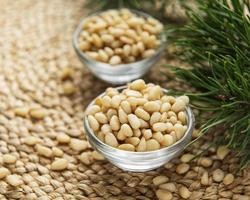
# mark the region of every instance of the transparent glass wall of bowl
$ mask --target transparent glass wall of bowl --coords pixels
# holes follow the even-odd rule
[[[106,82],[114,84],[123,84],[139,78],[143,76],[147,71],[159,61],[164,51],[166,42],[165,37],[163,33],[158,36],[161,42],[160,46],[156,50],[155,54],[149,58],[138,61],[133,63],[116,65],[117,66],[112,66],[108,64],[96,61],[92,59],[83,52],[78,48],[78,39],[80,34],[82,30],[82,24],[91,16],[96,15],[102,12],[98,12],[90,15],[83,19],[79,24],[73,35],[72,43],[77,55],[82,63],[97,77]],[[140,16],[151,17],[147,14],[139,11],[131,10],[131,12],[135,13]]]
[[[169,161],[173,158],[179,156],[184,149],[185,146],[189,143],[191,139],[195,121],[193,113],[190,107],[186,107],[186,112],[188,117],[187,124],[188,127],[187,130],[182,138],[174,144],[168,147],[153,151],[143,152],[134,152],[124,151],[110,146],[106,144],[99,140],[90,127],[86,116],[84,122],[84,126],[86,133],[88,139],[93,148],[95,149],[116,166],[126,171],[143,172],[155,169],[163,165]],[[116,88],[119,90],[126,88],[124,86]],[[94,100],[88,105],[90,106],[94,104]],[[105,94],[103,93],[97,97],[101,97]],[[164,93],[167,93],[167,90],[164,90]]]

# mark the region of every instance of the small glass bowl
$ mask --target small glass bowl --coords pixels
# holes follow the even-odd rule
[[[161,56],[164,51],[165,45],[165,38],[164,34],[160,34],[159,37],[161,44],[156,50],[155,54],[151,57],[127,64],[121,64],[113,66],[109,64],[97,61],[91,58],[79,49],[78,44],[78,39],[80,34],[82,30],[82,24],[90,17],[99,14],[103,12],[96,12],[81,20],[78,26],[73,35],[72,43],[77,55],[82,63],[86,65],[89,70],[97,77],[109,83],[114,84],[123,84],[139,78],[143,76],[152,66],[158,62]],[[134,10],[129,10],[139,16],[148,17],[152,17],[144,12]]]
[[[193,113],[190,107],[186,107],[186,111],[188,119],[187,120],[187,129],[183,137],[171,146],[160,149],[159,150],[143,152],[131,152],[118,149],[108,145],[101,141],[95,134],[90,127],[88,121],[87,117],[84,118],[84,127],[89,141],[93,148],[100,153],[105,157],[112,163],[118,167],[126,171],[143,172],[155,169],[163,165],[173,158],[178,156],[183,151],[185,146],[189,143],[191,139],[195,121]],[[128,86],[123,86],[115,88],[120,91]],[[95,103],[95,98],[89,105],[87,109]],[[96,98],[103,97],[105,93],[103,93]],[[166,95],[167,90],[163,88],[163,91]]]

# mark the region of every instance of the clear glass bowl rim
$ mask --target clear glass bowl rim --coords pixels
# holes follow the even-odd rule
[[[99,65],[100,66],[97,66],[103,70],[105,70],[122,71],[127,69],[127,67],[133,68],[137,68],[139,66],[137,65],[142,65],[152,59],[156,57],[164,51],[166,39],[163,33],[163,31],[160,35],[159,34],[161,43],[160,45],[156,50],[155,54],[152,56],[148,58],[144,59],[134,62],[126,64],[121,64],[113,66],[112,66],[109,64],[97,61],[93,59],[92,59],[83,52],[78,48],[78,42],[79,34],[81,33],[82,29],[82,25],[88,18],[102,13],[111,10],[115,10],[113,9],[107,9],[109,10],[102,11],[98,11],[91,13],[86,16],[81,20],[73,34],[72,41],[73,48],[74,48],[79,57],[80,57],[88,62],[94,66],[97,62]],[[141,16],[155,18],[148,14],[141,11],[125,8],[132,12]]]
[[[137,156],[139,157],[149,155],[154,155],[159,154],[157,155],[162,155],[165,153],[170,153],[175,152],[177,148],[182,147],[183,142],[185,142],[186,138],[191,135],[194,128],[195,121],[193,113],[190,107],[186,107],[186,111],[188,118],[187,130],[186,131],[182,138],[175,143],[167,147],[162,148],[158,150],[141,152],[134,152],[122,150],[119,149],[106,144],[99,139],[92,130],[89,125],[88,120],[86,115],[84,118],[84,127],[86,131],[87,136],[93,139],[95,144],[99,145],[99,147],[100,147],[107,150],[111,155],[113,152],[113,156],[121,155],[124,156],[133,156],[133,157]],[[94,105],[96,98],[101,97],[105,95],[105,91],[99,95],[87,106],[86,111],[90,106]],[[120,86],[115,88],[119,91],[120,90],[127,88],[127,86]],[[162,89],[165,94],[169,91],[168,90],[163,88],[164,89]]]

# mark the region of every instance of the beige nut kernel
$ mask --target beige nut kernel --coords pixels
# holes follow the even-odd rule
[[[121,63],[121,59],[120,56],[116,55],[115,55],[111,57],[109,61],[110,64],[113,65],[117,65]]]
[[[121,108],[118,109],[118,114],[119,120],[122,124],[127,123],[128,123],[128,117],[126,112]]]
[[[186,106],[189,102],[189,97],[184,95],[185,96],[181,96],[177,97],[176,101],[177,100],[182,100],[185,104]]]
[[[121,102],[122,101],[121,96],[117,95],[116,95],[112,97],[111,102],[111,106],[116,109],[118,109]]]
[[[165,183],[158,186],[160,187],[158,188],[162,189],[167,190],[171,192],[176,192],[177,189],[174,183]]]
[[[124,137],[129,137],[133,136],[133,131],[129,125],[127,124],[123,124],[121,127],[121,128],[118,133],[118,136],[120,134],[126,136]]]
[[[169,178],[165,176],[161,175],[156,177],[153,179],[153,183],[156,187],[157,186],[161,184],[165,183],[169,181]]]
[[[195,156],[193,154],[187,153],[188,154],[183,154],[180,159],[182,163],[187,163],[191,161]]]
[[[147,151],[152,151],[160,149],[160,144],[156,141],[158,140],[152,139],[150,139],[146,141],[146,147]]]
[[[109,58],[108,54],[103,50],[101,48],[99,51],[98,49],[98,53],[99,55],[100,61],[105,62],[105,63],[108,62]]]
[[[228,175],[227,173],[223,180],[223,182],[225,185],[229,185],[233,183],[234,181],[234,175],[229,173]]]
[[[152,101],[157,100],[159,100],[161,98],[162,92],[161,87],[157,85],[158,86],[154,86],[149,89],[148,96],[148,100]]]
[[[19,108],[15,108],[14,111],[15,115],[22,117],[27,117],[29,112],[29,108],[25,107],[17,107]]]
[[[221,182],[223,179],[225,175],[223,171],[221,169],[217,169],[213,171],[213,180],[216,182]]]
[[[64,82],[63,89],[63,94],[69,96],[70,96],[76,93],[77,89],[74,84],[73,84],[70,82],[66,82],[65,84]]]
[[[190,166],[189,165],[185,163],[182,163],[178,165],[177,164],[176,171],[178,174],[185,174],[190,168]]]
[[[173,128],[173,129],[175,132],[178,140],[182,138],[185,132],[185,131],[184,127],[180,124],[175,124]]]
[[[146,121],[148,121],[150,118],[150,116],[148,112],[147,112],[143,109],[138,107],[135,111],[135,115],[140,118]]]
[[[98,122],[94,116],[92,115],[88,115],[88,118],[87,116],[89,124],[91,129],[94,131],[98,131],[100,127],[99,123]]]
[[[155,101],[150,101],[144,104],[144,109],[148,112],[153,113],[154,112],[158,112],[160,109],[160,105]]]
[[[115,115],[113,115],[110,120],[110,126],[113,131],[118,131],[120,128],[120,123],[119,118]]]
[[[141,91],[146,88],[146,85],[144,80],[140,79],[134,81],[130,84],[129,88],[133,90]]]
[[[212,159],[211,159],[207,157],[202,157],[198,160],[198,164],[199,164],[204,167],[210,167],[211,166],[213,162]]]
[[[161,113],[168,112],[171,108],[171,104],[167,102],[166,102],[162,104],[160,111]]]
[[[175,100],[177,101],[172,105],[171,110],[175,112],[176,113],[177,113],[184,110],[186,105],[185,104],[182,100],[178,99],[179,100]]]
[[[227,156],[230,151],[226,146],[220,146],[219,148],[218,146],[217,153],[217,157],[221,160],[222,160]]]
[[[101,111],[101,110],[100,106],[96,105],[93,105],[91,106],[87,109],[85,114],[88,115],[94,115],[96,113]]]
[[[104,34],[100,36],[102,37],[101,38],[103,42],[108,43],[112,43],[110,42],[114,41],[114,37],[112,35],[108,34]],[[105,46],[105,48],[106,48],[106,47]]]
[[[5,154],[1,157],[3,158],[3,162],[7,164],[14,164],[17,160],[18,159],[14,156],[10,154]]]
[[[30,112],[29,111],[31,117],[35,119],[42,119],[48,115],[48,114],[47,110],[46,110],[42,108],[33,108],[35,109],[31,109]]]
[[[70,138],[67,134],[63,133],[59,133],[61,134],[58,134],[56,138],[59,143],[69,143],[70,142]]]
[[[187,118],[185,113],[182,111],[178,113],[178,120],[180,120],[183,125],[186,124],[186,118]]]
[[[146,150],[146,141],[144,137],[142,137],[137,147],[136,146],[136,151],[141,152],[147,151]]]
[[[131,138],[127,138],[125,141],[125,142],[133,145],[133,146],[137,146],[139,144],[140,140],[138,137],[129,137]]]
[[[106,114],[107,117],[109,121],[110,121],[112,117],[117,115],[118,114],[116,110],[114,109],[108,109],[107,113]]]
[[[121,104],[122,109],[128,114],[130,114],[132,112],[130,104],[128,101],[122,101]]]
[[[166,147],[172,145],[174,142],[173,136],[169,134],[165,134],[167,135],[163,135],[163,139],[161,143],[162,145]]]
[[[118,146],[119,149],[127,151],[135,151],[135,147],[131,144],[128,144],[124,143],[126,144],[122,144]]]
[[[156,191],[156,195],[159,200],[171,200],[173,197],[172,193],[167,190],[159,189]]]
[[[107,96],[104,96],[102,99],[103,106],[107,107],[107,108],[111,107],[111,97]]]
[[[151,115],[150,120],[150,125],[153,126],[153,125],[161,120],[161,114],[159,112],[155,112]]]
[[[36,144],[37,142],[38,144],[39,138],[32,136],[27,136],[24,140],[24,144],[26,144],[30,146],[32,146]]]
[[[23,182],[20,176],[14,174],[12,175],[8,175],[6,178],[7,183],[11,185],[12,186],[16,187],[22,184],[23,184]]]
[[[139,118],[135,115],[133,114],[129,114],[128,116],[128,120],[130,124],[133,129],[139,129],[141,125]]]
[[[109,133],[105,135],[105,143],[113,147],[117,147],[118,146],[118,142],[116,138],[112,133]]]
[[[94,115],[94,116],[97,121],[102,124],[104,124],[108,123],[108,119],[104,113],[100,112],[99,112]],[[97,131],[99,129],[98,127]]]
[[[92,157],[96,160],[103,161],[101,160],[105,160],[105,159],[101,154],[96,151],[92,151],[94,152],[91,152]]]
[[[163,132],[167,130],[168,128],[168,124],[166,123],[160,122],[156,122],[158,123],[154,123],[153,126],[153,130],[157,132],[160,131],[158,132]]]
[[[153,133],[152,138],[155,139],[160,143],[162,143],[164,139],[163,134],[160,132],[155,132],[157,133]]]
[[[88,143],[87,141],[78,139],[72,138],[70,141],[69,145],[71,149],[72,149],[79,152],[80,151],[82,151],[88,148]]]
[[[68,161],[66,159],[62,158],[55,160],[51,165],[51,170],[58,171],[60,171],[66,169],[68,165]]]
[[[142,134],[140,129],[136,129],[135,131],[134,129],[134,133],[133,136],[136,137],[140,137],[141,135]],[[144,137],[144,139],[145,139],[145,138]]]
[[[36,149],[39,155],[41,155],[45,157],[49,157],[48,158],[52,157],[53,153],[51,149],[47,147],[43,146],[39,144],[37,144],[36,147]]]
[[[62,150],[57,147],[52,147],[53,156],[58,157],[62,157],[64,153]]]
[[[110,58],[111,57],[114,55],[114,51],[109,47],[105,47],[104,50]]]
[[[179,193],[182,198],[187,199],[191,196],[191,192],[189,191],[187,187],[183,186],[182,185],[179,189]]]
[[[146,140],[150,139],[152,137],[152,133],[151,129],[147,129],[143,131],[143,135]]]
[[[126,90],[125,94],[129,97],[136,97],[137,98],[142,97],[142,94],[140,92],[133,90],[127,89],[129,90]]]
[[[208,172],[206,171],[202,174],[201,179],[201,184],[207,186],[205,185],[209,185],[209,179]]]
[[[3,167],[0,167],[0,179],[2,179],[9,175],[10,173],[10,172],[7,168]]]

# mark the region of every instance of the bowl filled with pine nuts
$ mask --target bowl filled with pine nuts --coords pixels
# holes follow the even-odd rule
[[[194,117],[191,108],[188,106],[189,100],[187,96],[172,97],[167,94],[167,90],[151,83],[147,84],[141,79],[120,87],[114,88],[109,88],[90,103],[85,112],[84,126],[87,137],[92,147],[98,151],[112,163],[123,170],[138,172],[148,171],[159,167],[163,165],[173,158],[179,155],[184,149],[186,145],[190,142],[194,126]]]
[[[118,10],[109,10],[92,14],[84,18],[79,24],[73,35],[73,46],[80,60],[95,76],[107,82],[114,84],[123,84],[136,79],[144,75],[160,58],[164,51],[165,45],[165,35],[163,32],[163,26],[160,21],[157,20],[145,13],[139,11],[124,9]]]

